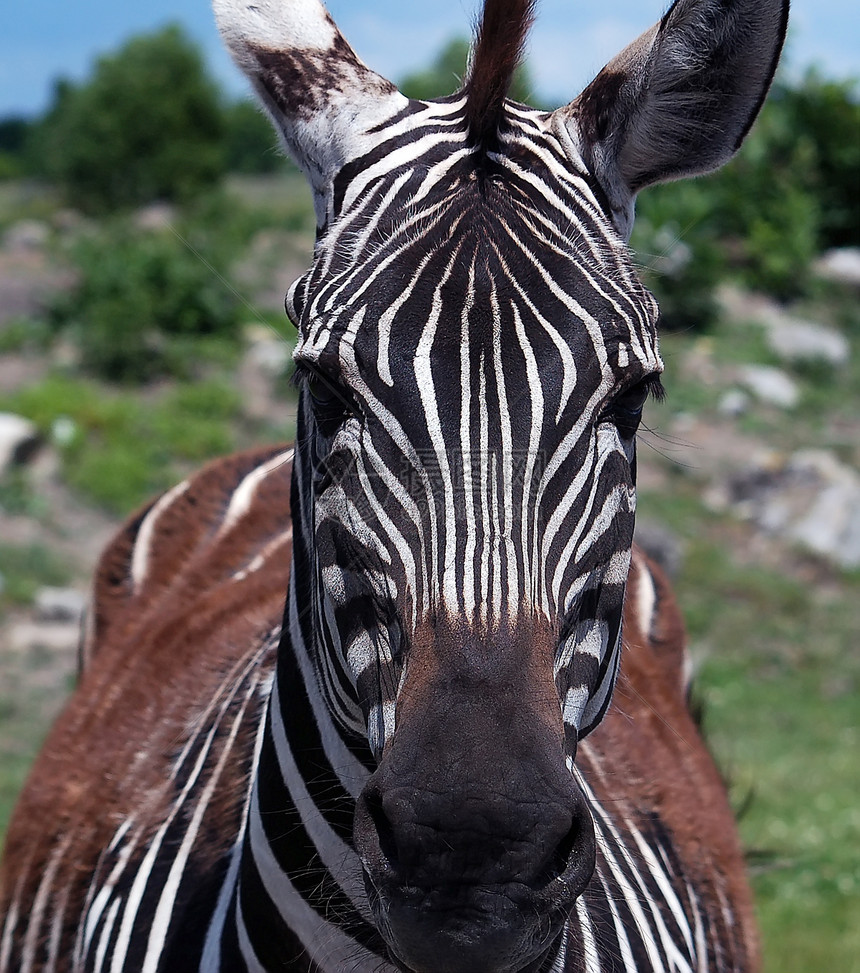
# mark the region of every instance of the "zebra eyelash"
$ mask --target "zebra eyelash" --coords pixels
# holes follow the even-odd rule
[[[658,402],[665,401],[666,391],[661,381],[659,373],[654,373],[641,380],[623,388],[608,399],[601,413],[601,421],[606,418],[610,418],[613,414],[622,413],[628,415],[640,415],[648,399],[653,399]]]
[[[661,404],[666,398],[667,392],[662,383],[660,374],[656,372],[643,381],[646,388],[646,402],[648,397]]]
[[[600,414],[598,423],[611,422],[624,438],[633,438],[637,432],[647,400],[651,398],[658,402],[663,402],[666,393],[661,381],[659,374],[655,373],[623,389],[610,399]]]
[[[360,410],[353,396],[335,379],[319,368],[299,362],[295,367],[291,382],[299,389],[307,388],[313,404],[313,411],[321,431],[328,439],[348,418],[360,416]]]

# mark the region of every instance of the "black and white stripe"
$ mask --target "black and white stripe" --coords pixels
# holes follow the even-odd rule
[[[147,822],[146,809],[119,822],[92,876],[70,956],[58,955],[61,927],[47,921],[63,912],[50,898],[52,868],[44,871],[44,895],[37,898],[18,967],[8,965],[13,941],[24,919],[12,909],[7,915],[0,944],[0,969],[32,973],[36,970],[139,971],[267,971],[281,969],[393,973],[382,938],[374,927],[363,888],[361,863],[351,841],[354,802],[375,765],[371,751],[324,701],[312,643],[307,640],[309,591],[294,571],[284,631],[275,631],[224,676],[221,690],[201,712],[171,762],[169,811],[155,828]],[[570,768],[588,798],[599,838],[596,874],[571,916],[561,948],[544,972],[735,970],[731,956],[713,952],[732,935],[731,910],[714,917],[699,902],[696,889],[667,832],[657,817],[637,818],[636,809],[621,802],[602,803],[592,785],[613,786],[603,770],[600,753],[586,739]],[[211,840],[211,814],[224,764],[238,759],[247,765],[247,792],[238,799],[235,829],[214,872],[201,887],[194,863]],[[280,454],[247,473],[223,509],[237,511],[244,495],[268,479],[290,477]],[[140,564],[151,542],[151,531],[140,529],[128,565]],[[155,518],[166,516],[184,489],[153,508]],[[55,930],[43,956],[39,939],[47,925]],[[346,668],[325,677],[348,682]],[[55,851],[58,863],[66,848]]]
[[[653,649],[660,587],[632,546],[635,499],[635,435],[645,397],[660,387],[656,302],[638,281],[626,244],[635,193],[652,181],[712,169],[735,151],[764,97],[784,33],[785,5],[775,0],[733,0],[731,17],[716,0],[681,0],[570,105],[548,114],[482,94],[493,125],[475,130],[476,79],[493,67],[476,59],[463,93],[432,103],[410,101],[357,59],[318,0],[214,0],[221,31],[311,182],[319,224],[313,266],[287,294],[288,313],[299,330],[295,355],[300,391],[296,451],[270,450],[182,483],[130,523],[103,565],[85,656],[91,668],[80,697],[101,706],[123,669],[99,647],[109,642],[155,651],[158,626],[188,662],[172,676],[191,700],[162,735],[159,719],[173,713],[159,682],[138,705],[153,734],[129,760],[91,873],[75,866],[83,838],[98,828],[83,815],[57,832],[47,855],[35,850],[10,894],[0,935],[0,972],[166,973],[172,971],[394,973],[395,943],[366,854],[358,855],[356,811],[394,748],[414,647],[427,632],[453,632],[478,659],[469,672],[493,671],[493,652],[543,650],[554,740],[566,820],[534,872],[548,903],[517,945],[516,969],[535,973],[696,973],[744,970],[748,953],[728,878],[690,856],[647,782],[623,779],[626,754],[605,751],[600,731],[620,672],[623,614]],[[499,52],[502,89],[514,68],[500,22],[513,10],[522,45],[531,5],[487,0],[484,22],[499,34],[477,48]],[[576,870],[574,793],[583,795],[597,837],[594,873]],[[288,546],[293,556],[283,620],[256,594],[282,572]],[[291,524],[266,506],[291,483]],[[206,624],[200,633],[171,600],[186,596]],[[124,605],[133,627],[107,626],[108,603]],[[228,663],[206,657],[223,627]],[[248,614],[240,647],[230,643],[231,622]],[[633,603],[624,604],[631,570],[640,579]],[[488,789],[508,787],[503,761]],[[207,699],[193,700],[197,679],[209,686]],[[699,98],[702,117],[684,111]]]
[[[358,610],[354,629],[337,623],[365,594],[354,585],[355,572],[401,606],[405,639],[422,620],[442,610],[491,631],[503,621],[538,614],[556,625],[571,619],[570,634],[559,646],[557,672],[567,723],[580,736],[597,724],[611,694],[620,636],[620,619],[635,505],[630,466],[632,445],[603,414],[618,391],[659,373],[654,302],[637,282],[621,242],[608,226],[586,178],[561,156],[548,116],[514,109],[498,154],[491,157],[504,188],[489,220],[472,193],[470,154],[462,135],[463,101],[453,100],[410,115],[409,142],[392,150],[392,139],[351,165],[351,185],[341,188],[344,209],[319,247],[315,267],[294,291],[292,306],[301,330],[296,359],[300,366],[355,402],[354,413],[328,438],[317,430],[308,398],[298,437],[313,439],[315,452],[297,465],[324,466],[338,482],[308,510],[305,530],[343,536],[317,548],[320,588],[318,628],[328,634],[320,665],[351,657],[352,676],[325,679],[330,706],[353,728],[360,722],[351,692],[339,692],[383,660],[392,670],[385,683],[397,687],[388,628],[370,626]],[[313,498],[313,477],[307,473],[298,497]],[[391,710],[390,697],[370,705]],[[508,162],[528,155],[530,167]]]

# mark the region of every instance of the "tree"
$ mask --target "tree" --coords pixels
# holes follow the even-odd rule
[[[24,158],[25,150],[31,127],[31,123],[25,118],[21,116],[8,116],[0,120],[0,179],[15,177],[25,170]]]
[[[446,96],[456,91],[461,87],[466,75],[470,45],[465,39],[453,39],[445,46],[435,60],[427,69],[407,76],[398,86],[407,97],[420,100],[427,100]],[[524,103],[533,103],[533,85],[525,64],[521,64],[515,72],[509,95],[513,100]]]
[[[223,282],[223,253],[218,253],[217,234],[181,224],[177,232],[145,231],[130,220],[106,221],[98,230],[81,236],[69,253],[77,272],[78,284],[69,292],[56,297],[50,310],[50,321],[57,330],[65,330],[77,344],[85,371],[112,381],[138,383],[166,374],[185,376],[193,373],[201,358],[200,338],[216,337],[230,343],[238,337],[239,305]]]
[[[727,171],[733,183],[732,190],[737,194],[737,183],[754,178],[756,200],[769,188],[774,210],[782,207],[788,190],[815,200],[818,240],[823,247],[860,246],[860,87],[854,79],[837,81],[824,79],[815,69],[810,69],[798,83],[789,84],[783,78],[775,85],[751,139],[751,145],[739,158],[739,165]]]
[[[243,99],[228,105],[224,114],[226,169],[231,172],[251,174],[272,172],[284,167],[286,162],[283,150],[279,148],[273,125],[256,104]]]
[[[115,54],[100,58],[89,81],[80,86],[58,83],[52,107],[39,127],[36,146],[46,175],[65,189],[73,204],[91,212],[103,212],[114,208],[139,205],[156,199],[184,200],[216,181],[224,171],[223,116],[217,88],[207,75],[197,49],[175,25],[157,32],[132,38]]]

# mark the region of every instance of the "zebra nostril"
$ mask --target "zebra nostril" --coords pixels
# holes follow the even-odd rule
[[[567,886],[570,894],[576,896],[580,894],[591,878],[595,865],[596,845],[593,820],[589,811],[583,807],[573,813],[570,827],[557,845],[545,871],[546,884],[558,878]]]
[[[570,827],[560,841],[548,861],[542,876],[543,884],[547,884],[563,875],[569,868],[581,845],[582,823],[579,817],[574,814]]]
[[[372,791],[364,795],[365,806],[368,816],[376,835],[376,842],[380,854],[377,865],[395,871],[399,863],[399,855],[393,826],[384,809],[382,795],[377,791]]]
[[[595,863],[595,846],[594,827],[590,811],[577,801],[573,808],[556,820],[555,836],[559,836],[553,848],[551,835],[547,835],[546,851],[542,866],[535,876],[533,888],[543,890],[559,879],[567,888],[568,895],[577,896],[590,879]]]

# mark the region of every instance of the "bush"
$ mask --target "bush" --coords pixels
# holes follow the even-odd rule
[[[52,107],[33,136],[36,142],[32,157],[41,159],[45,175],[63,186],[73,205],[95,213],[138,205],[157,199],[185,200],[216,181],[224,172],[223,118],[218,91],[206,74],[198,50],[175,25],[156,33],[133,38],[114,55],[103,57],[97,63],[92,79],[79,87],[62,81],[57,86]]]
[[[56,301],[51,314],[54,326],[69,333],[80,351],[82,366],[95,375],[118,382],[142,382],[164,374],[183,376],[194,373],[197,338],[217,337],[233,343],[238,342],[238,305],[220,270],[223,258],[200,251],[206,245],[189,230],[180,237],[168,231],[144,232],[126,223],[119,223],[77,242],[70,254],[80,277],[76,289]]]
[[[766,146],[758,160],[761,167],[759,183],[769,180],[777,189],[792,186],[795,192],[815,199],[816,238],[823,248],[860,245],[860,123],[860,86],[856,79],[836,81],[824,79],[815,69],[810,69],[798,84],[779,83],[775,85],[756,135]],[[739,182],[747,175],[742,168],[734,174]],[[777,210],[781,201],[776,194],[773,198],[773,209]]]
[[[661,325],[670,330],[707,330],[716,318],[717,306],[714,294],[716,286],[726,273],[727,262],[715,231],[713,213],[708,196],[697,183],[683,182],[648,190],[641,199],[631,243],[640,269],[640,277],[658,298],[661,310]]]
[[[266,115],[253,102],[239,101],[227,106],[224,113],[226,168],[230,173],[253,174],[269,173],[287,166],[283,150],[279,147],[273,126]]]
[[[26,146],[30,134],[31,124],[28,120],[20,116],[8,116],[0,120],[0,180],[15,178],[24,174],[26,167],[24,159]]]

